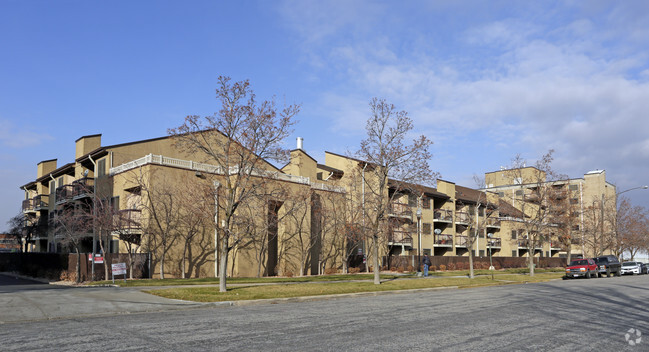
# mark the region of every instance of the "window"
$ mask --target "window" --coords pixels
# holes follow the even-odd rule
[[[512,230],[511,233],[511,238],[513,239],[517,239],[517,232],[516,230]]]
[[[408,205],[412,207],[416,207],[417,205],[417,197],[413,194],[408,194]]]
[[[516,196],[522,196],[523,194],[523,190],[516,190],[515,193]]]
[[[512,250],[512,257],[517,257],[518,255],[517,250]]]
[[[430,256],[431,254],[431,249],[424,248],[423,251],[423,255],[427,255]]]
[[[485,255],[484,250],[479,250],[479,256],[482,257]]]
[[[102,159],[97,162],[97,169],[98,177],[101,177],[106,175],[105,170],[106,163],[106,159]]]
[[[430,198],[424,196],[422,199],[422,208],[425,209],[430,209]]]
[[[578,190],[579,188],[579,186],[577,185],[569,185],[569,190],[574,191]]]
[[[119,196],[115,196],[117,197],[112,197],[110,200],[110,204],[112,208],[113,211],[115,212],[119,211],[120,207],[119,200]]]
[[[56,182],[53,180],[52,179],[49,183],[49,191],[50,195],[54,195],[55,193],[56,186]]]
[[[504,197],[504,192],[498,192],[498,196],[500,197]]]
[[[579,225],[573,225],[572,228],[573,231],[579,231],[580,227]]]
[[[423,223],[422,226],[422,234],[431,234],[431,223]]]
[[[316,175],[317,180],[323,180],[323,177],[322,172],[318,172]]]

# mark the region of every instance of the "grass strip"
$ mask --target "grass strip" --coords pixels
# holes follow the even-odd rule
[[[524,275],[501,275],[495,280],[485,276],[472,279],[464,278],[430,278],[394,280],[384,282],[380,285],[375,285],[371,282],[335,282],[323,284],[310,283],[298,285],[249,286],[231,287],[226,293],[220,293],[217,287],[184,287],[143,291],[151,294],[167,298],[199,302],[211,302],[285,298],[353,293],[401,290],[457,286],[461,288],[499,285],[526,282],[541,282],[559,278],[563,275],[559,273],[541,273],[531,277]]]
[[[332,275],[309,276],[303,277],[286,277],[240,278],[227,278],[227,284],[248,284],[271,283],[299,283],[318,282],[339,281],[362,280],[373,280],[373,274],[336,274]],[[215,285],[219,283],[219,278],[201,278],[179,279],[145,279],[127,280],[126,283],[122,280],[115,280],[115,284],[121,287],[171,286],[182,285]],[[468,276],[469,270],[459,270],[457,271],[442,271],[430,272],[429,275],[437,277],[462,276]],[[495,275],[518,274],[525,274],[529,270],[525,268],[516,268],[493,271]],[[386,280],[415,277],[416,273],[406,273],[402,274],[381,274],[381,280]],[[564,273],[566,269],[560,268],[555,269],[537,269],[535,273]],[[97,281],[88,283],[88,285],[100,285],[113,284],[109,279],[104,281]],[[492,271],[482,270],[474,270],[474,275],[491,275]]]

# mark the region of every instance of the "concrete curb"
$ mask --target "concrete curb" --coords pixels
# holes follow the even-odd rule
[[[426,291],[435,291],[453,289],[458,289],[458,286],[446,286],[444,287],[427,288],[417,289],[381,291],[350,293],[326,295],[308,296],[281,298],[233,301],[211,302],[204,303],[205,306],[221,307],[232,306],[248,306],[270,304],[279,304],[301,302],[306,302],[321,301],[351,297],[388,295],[395,294],[402,294]],[[193,301],[184,301],[188,303]]]

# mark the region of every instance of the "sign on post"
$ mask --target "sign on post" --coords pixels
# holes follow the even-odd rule
[[[126,283],[126,275],[127,271],[126,267],[126,263],[117,263],[111,265],[112,269],[112,278],[113,284],[115,281],[115,275],[124,275],[124,280]]]

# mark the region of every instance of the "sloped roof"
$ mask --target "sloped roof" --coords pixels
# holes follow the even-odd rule
[[[447,195],[436,190],[436,188],[400,181],[393,179],[388,179],[388,187],[395,188],[401,185],[401,189],[407,188],[413,190],[420,190],[426,195],[438,198],[450,199],[451,198]]]
[[[499,203],[499,213],[500,217],[509,217],[522,219],[525,217],[524,213],[510,204],[506,201],[500,198]]]

